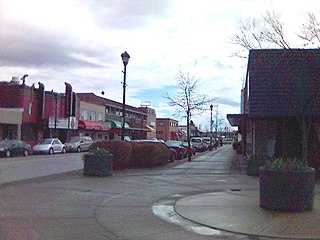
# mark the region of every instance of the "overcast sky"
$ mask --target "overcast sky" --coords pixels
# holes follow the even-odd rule
[[[167,91],[173,95],[177,84],[176,79],[179,69],[200,79],[200,93],[218,99],[211,104],[219,104],[219,118],[225,118],[226,113],[240,113],[240,93],[246,71],[246,60],[232,57],[233,53],[239,50],[238,46],[230,44],[230,39],[236,31],[238,20],[250,17],[258,17],[266,11],[274,9],[281,13],[286,24],[293,32],[307,11],[318,11],[319,2],[312,0],[297,1],[287,0],[225,0],[221,1],[211,0],[45,0],[0,0],[0,81],[10,81],[13,76],[29,75],[25,84],[43,82],[47,91],[65,92],[64,82],[71,83],[74,92],[93,92],[100,97],[103,90],[105,97],[122,103],[123,64],[120,55],[126,50],[131,56],[127,68],[127,80],[126,103],[139,108],[142,101],[149,101],[159,117],[171,117],[185,124],[185,119],[172,116],[173,110],[167,106],[167,100],[162,97]],[[199,116],[192,116],[196,125],[201,124],[202,129],[208,129],[210,121],[210,110]]]

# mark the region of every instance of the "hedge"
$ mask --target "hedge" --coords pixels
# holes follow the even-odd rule
[[[152,167],[159,166],[167,164],[170,157],[170,152],[169,148],[160,142],[132,142],[112,140],[105,140],[92,143],[89,148],[89,152],[94,150],[92,149],[101,148],[105,149],[109,151],[113,154],[113,169],[121,169],[139,167]]]
[[[132,148],[131,144],[125,141],[109,140],[103,140],[105,141],[100,141],[92,143],[89,148],[89,152],[98,147],[105,149],[109,151],[113,154],[113,169],[124,169],[129,167],[130,165],[130,159]]]
[[[170,155],[170,150],[163,143],[155,142],[133,142],[131,143],[132,147],[132,151],[131,154],[130,165],[133,167],[151,167],[164,165],[168,162]]]

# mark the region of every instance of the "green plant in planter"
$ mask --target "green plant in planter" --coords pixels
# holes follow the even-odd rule
[[[268,160],[262,168],[276,171],[307,171],[311,168],[310,167],[301,161],[295,158],[293,159],[289,159],[277,158],[274,160]]]
[[[314,201],[315,173],[314,169],[297,159],[288,159],[278,158],[272,161],[267,161],[264,167],[261,167],[260,172],[260,207],[270,210],[299,212],[313,209]]]
[[[113,166],[113,156],[108,150],[101,148],[97,147],[93,149],[88,153],[83,155],[83,159],[84,165],[83,174],[89,176],[108,176],[112,174]]]
[[[109,152],[108,150],[101,148],[98,147],[88,152],[94,155],[103,155],[110,154],[110,150]]]

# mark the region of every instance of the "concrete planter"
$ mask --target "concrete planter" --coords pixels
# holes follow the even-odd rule
[[[83,158],[84,161],[84,165],[83,174],[87,176],[99,176],[101,177],[108,176],[112,175],[113,161],[113,155],[111,154],[96,155],[92,154],[85,154]]]
[[[260,172],[260,207],[269,210],[281,211],[300,212],[314,209],[313,208],[314,202],[315,174],[315,170],[311,167],[309,171],[277,171],[261,169]]]

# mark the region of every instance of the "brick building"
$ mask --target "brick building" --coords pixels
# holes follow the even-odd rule
[[[179,130],[178,121],[173,119],[167,118],[156,118],[156,135],[157,139],[163,139],[164,141],[171,140],[177,140],[179,136]]]

